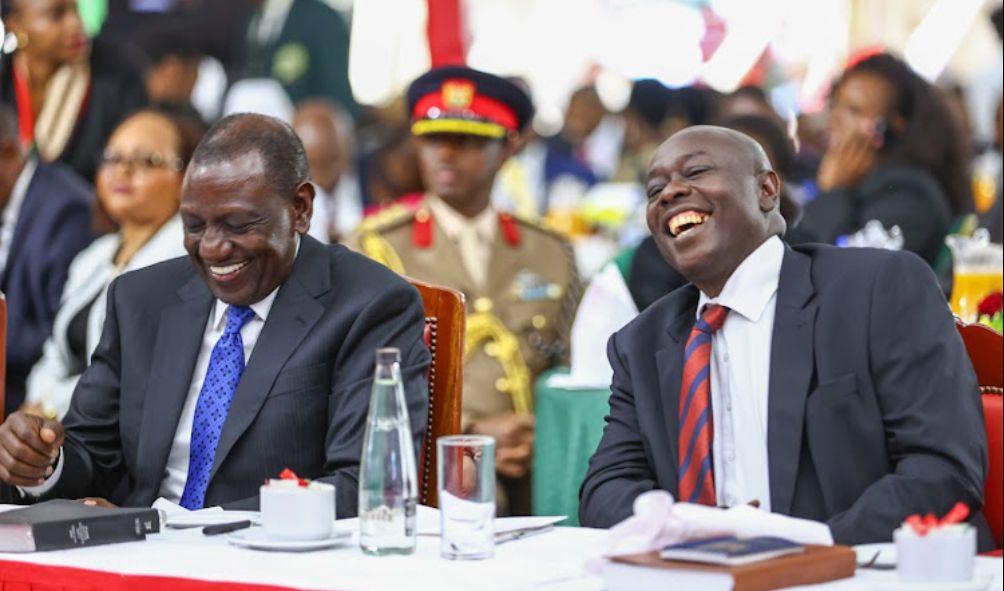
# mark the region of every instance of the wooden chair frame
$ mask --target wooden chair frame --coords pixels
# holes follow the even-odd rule
[[[426,434],[420,454],[419,499],[422,504],[438,507],[436,440],[442,436],[459,434],[461,429],[462,383],[463,350],[466,319],[464,297],[459,291],[426,283],[409,278],[408,280],[420,293],[425,311],[426,339],[432,358],[428,374],[429,404]]]

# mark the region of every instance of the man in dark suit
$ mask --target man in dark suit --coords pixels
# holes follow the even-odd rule
[[[314,193],[302,144],[288,125],[260,115],[236,115],[217,122],[195,151],[184,182],[181,210],[188,259],[175,259],[122,276],[110,285],[103,337],[77,387],[64,425],[15,412],[0,428],[0,479],[37,498],[101,496],[117,504],[142,507],[162,496],[190,509],[216,505],[232,508],[257,508],[259,485],[287,467],[302,476],[335,484],[338,516],[356,514],[358,467],[371,387],[375,351],[382,347],[399,347],[413,435],[419,441],[424,436],[427,401],[425,374],[430,359],[423,338],[423,310],[418,293],[396,274],[341,246],[324,246],[307,235]]]
[[[677,133],[656,151],[648,176],[648,224],[664,257],[692,283],[658,300],[609,340],[608,353],[614,372],[608,422],[581,489],[580,521],[587,526],[608,527],[631,515],[634,498],[647,490],[665,489],[681,500],[726,506],[756,501],[766,510],[826,522],[838,543],[886,542],[905,517],[914,513],[943,513],[960,500],[979,513],[986,462],[986,446],[976,379],[945,301],[929,268],[912,253],[808,245],[787,247],[778,239],[786,227],[778,211],[780,181],[757,144],[741,133],[716,127],[695,127]]]
[[[40,358],[44,341],[50,335],[71,261],[91,241],[90,220],[91,191],[85,182],[63,165],[41,163],[29,156],[19,140],[16,115],[9,106],[0,104],[0,289],[6,296],[8,309],[6,393],[4,411],[8,415],[20,406],[25,396],[25,380],[32,367]]]

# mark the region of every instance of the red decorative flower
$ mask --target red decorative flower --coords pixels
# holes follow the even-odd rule
[[[997,313],[1002,311],[1004,307],[1004,294],[1001,292],[996,292],[988,295],[981,300],[978,305],[978,314],[981,315],[992,316]]]

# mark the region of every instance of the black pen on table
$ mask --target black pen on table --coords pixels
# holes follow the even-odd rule
[[[223,534],[250,527],[252,523],[249,519],[235,522],[218,524],[206,526],[202,529],[202,534],[209,536]]]

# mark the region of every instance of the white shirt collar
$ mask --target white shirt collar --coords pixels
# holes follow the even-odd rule
[[[258,318],[262,321],[265,322],[276,297],[279,287],[278,287],[260,301],[249,306]],[[213,329],[219,331],[225,327],[226,317],[226,313],[229,305],[218,298],[215,302],[213,321]]]
[[[437,196],[429,194],[424,202],[432,211],[433,218],[448,237],[452,240],[457,240],[465,227],[473,226],[482,242],[487,243],[494,240],[497,223],[497,211],[491,204],[473,218],[469,218],[456,211]]]
[[[784,245],[778,236],[772,236],[751,253],[747,257],[736,269],[727,281],[718,297],[710,298],[701,291],[697,311],[699,317],[705,306],[709,304],[720,304],[754,322],[758,321],[771,299],[777,291],[781,266],[784,253]]]
[[[252,310],[261,321],[265,322],[278,292],[282,285],[282,283],[260,301],[249,305]],[[213,323],[212,325],[214,330],[223,330],[225,323],[226,312],[229,305],[221,300],[216,299],[213,314]],[[299,234],[295,235],[296,241],[294,260],[298,255],[301,242],[301,238]]]

